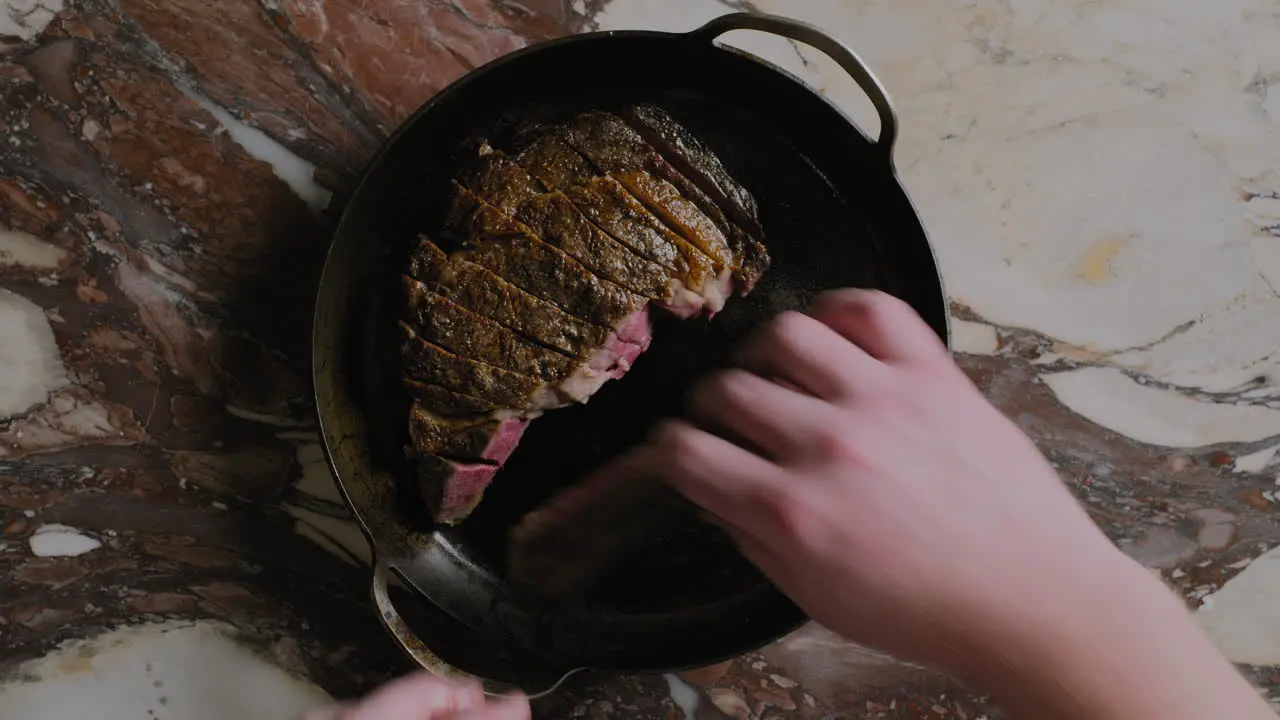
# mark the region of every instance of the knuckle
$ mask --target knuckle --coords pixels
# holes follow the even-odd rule
[[[857,462],[862,460],[864,450],[845,424],[838,422],[830,422],[817,427],[812,434],[813,451],[818,457],[828,461],[843,462]]]
[[[760,499],[767,519],[785,536],[793,539],[806,537],[813,518],[809,507],[802,497],[794,491],[776,490],[764,493]]]

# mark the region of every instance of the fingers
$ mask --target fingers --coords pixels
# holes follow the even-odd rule
[[[778,461],[791,460],[806,453],[810,444],[808,440],[832,413],[831,406],[823,401],[742,370],[729,370],[713,376],[699,385],[690,397],[690,413],[695,420],[709,429],[740,439]]]
[[[520,694],[504,696],[482,707],[448,716],[447,720],[529,720],[531,713],[530,705],[526,697]]]
[[[784,582],[789,566],[788,559],[782,555],[767,541],[748,531],[723,521],[716,522],[726,534],[731,538],[742,554],[764,574],[776,583]]]
[[[796,312],[787,312],[779,315],[755,334],[741,352],[740,363],[743,367],[768,379],[776,379],[796,386],[817,397],[832,400],[844,397],[863,383],[873,382],[879,370],[878,363],[855,345],[816,319]]]
[[[931,361],[948,357],[946,349],[932,329],[906,302],[882,292],[868,290],[848,289],[825,293],[816,300],[811,309],[812,316],[877,359],[887,362]]]
[[[307,717],[319,719],[331,717],[340,720],[425,720],[436,717],[446,717],[454,713],[480,708],[484,705],[484,696],[481,686],[473,681],[459,681],[442,678],[421,672],[397,680],[385,685],[357,704],[346,706],[329,715],[319,714]]]
[[[637,461],[666,478],[671,485],[693,502],[724,521],[754,534],[769,523],[767,498],[777,495],[782,478],[778,468],[768,461],[721,438],[680,421],[668,421],[657,430],[647,445],[638,452]]]

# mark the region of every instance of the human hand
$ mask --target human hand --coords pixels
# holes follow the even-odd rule
[[[523,696],[509,696],[488,703],[479,683],[450,680],[421,672],[390,682],[358,702],[320,709],[307,714],[303,720],[529,720],[531,707]]]
[[[919,661],[954,666],[966,657],[1007,651],[1071,599],[1077,588],[1129,577],[1133,567],[1092,524],[1030,440],[986,401],[954,363],[931,329],[903,302],[879,292],[841,291],[819,298],[809,316],[791,312],[778,317],[745,346],[739,368],[709,378],[690,397],[691,422],[673,421],[657,431],[648,444],[621,462],[639,473],[658,473],[717,518],[747,556],[814,619],[849,638]]]
[[[845,290],[821,297],[808,315],[782,314],[747,345],[739,368],[711,377],[692,394],[691,422],[671,421],[640,448],[599,473],[600,478],[661,476],[716,517],[746,555],[814,619],[845,636],[909,659],[941,665],[994,693],[1009,710],[1024,717],[1105,720],[1197,720],[1204,717],[1275,718],[1269,708],[1200,631],[1179,599],[1113,546],[1084,513],[1028,438],[980,396],[927,326],[906,304],[881,293]]]

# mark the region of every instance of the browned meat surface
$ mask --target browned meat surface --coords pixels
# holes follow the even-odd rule
[[[472,511],[533,418],[547,410],[588,399],[603,383],[623,376],[651,342],[650,306],[685,317],[718,312],[731,294],[747,292],[768,263],[751,205],[711,167],[699,144],[693,159],[672,156],[680,151],[666,125],[651,133],[664,145],[656,149],[631,122],[606,113],[587,113],[567,123],[526,129],[511,155],[481,142],[476,159],[451,182],[449,216],[434,230],[441,245],[423,236],[412,250],[403,283],[404,310],[399,327],[405,386],[413,401],[409,418],[409,443],[421,494],[439,522],[459,522]],[[518,566],[532,573],[564,549],[557,518],[575,515],[572,501],[567,514],[554,510],[531,517],[517,539]],[[589,532],[612,533],[619,542],[642,530],[613,503],[632,491],[622,487],[615,492],[587,493],[590,503],[610,505],[597,518],[612,518]],[[595,560],[583,555],[556,586],[571,587],[588,575]],[[653,495],[651,488],[637,488],[638,498]]]
[[[511,330],[484,316],[467,309],[433,291],[419,281],[405,277],[404,282],[408,311],[406,319],[418,336],[457,355],[486,363],[507,370],[550,380],[565,378],[575,364],[572,358],[522,338]]]
[[[586,113],[572,123],[568,134],[571,144],[603,170],[620,179],[623,173],[643,173],[674,187],[697,211],[680,210],[685,221],[674,220],[660,209],[668,207],[664,202],[651,203],[642,192],[636,196],[700,248],[719,258],[716,249],[727,247],[732,257],[730,264],[743,291],[750,290],[768,265],[768,256],[762,242],[753,198],[730,179],[720,163],[705,147],[676,124],[659,109],[633,108],[626,116],[635,119],[630,124],[617,116],[606,113]],[[650,128],[640,118],[649,119],[654,130],[650,133],[664,148],[660,151],[648,142],[650,137],[636,131],[639,127]],[[718,237],[695,225],[688,226],[688,218],[700,225],[702,216],[719,231]],[[725,192],[713,177],[722,179],[731,189]],[[716,195],[707,194],[706,188],[717,189]],[[668,136],[684,144],[664,141]],[[634,184],[624,180],[630,190],[635,191]],[[682,148],[688,148],[692,154],[685,156]],[[745,231],[740,226],[745,221],[749,230]]]
[[[520,409],[535,408],[542,402],[546,391],[546,384],[538,379],[505,370],[457,355],[422,339],[403,321],[400,325],[402,355],[407,375],[415,380],[492,402],[499,407]]]
[[[419,401],[414,403],[410,412],[410,438],[415,451],[433,454],[452,459],[471,461],[503,462],[514,448],[527,421],[522,419],[499,419],[491,413],[451,416],[438,414]]]
[[[652,105],[639,105],[628,109],[622,116],[626,122],[682,174],[687,177],[736,223],[758,239],[764,235],[759,222],[757,205],[753,196],[732,178],[715,155],[700,141],[672,119],[664,110]]]
[[[517,166],[502,153],[494,152],[480,159],[480,169],[471,175],[473,186],[465,188],[481,200],[504,211],[530,228],[543,240],[559,248],[601,278],[653,299],[667,299],[670,295],[669,281],[662,268],[595,226],[569,198],[559,191],[589,182],[598,175],[586,160],[566,143],[564,128],[554,128],[538,135],[516,156]],[[474,210],[474,202],[464,202],[455,207],[451,223],[465,223]],[[551,193],[533,194],[529,188],[538,181]]]
[[[515,160],[541,183],[549,191],[562,191],[591,179],[599,174],[590,162],[569,144],[567,128],[555,127],[539,134],[515,156]]]
[[[644,306],[645,299],[593,274],[581,263],[539,237],[527,226],[482,200],[463,187],[455,185],[457,204],[451,233],[465,233],[466,240],[455,254],[460,258],[482,266],[520,288],[559,307],[574,316],[599,325],[614,326],[623,318]]]
[[[559,308],[524,291],[484,268],[461,258],[450,258],[424,236],[412,254],[410,264],[411,275],[438,293],[467,309],[494,320],[533,341],[575,357],[583,357],[605,342],[609,334],[608,328],[588,323],[567,313]]]
[[[449,416],[490,413],[504,409],[490,401],[450,390],[440,386],[423,383],[406,377],[404,381],[405,388],[410,396],[425,407],[433,409],[436,413]]]
[[[717,275],[712,261],[660,222],[618,182],[612,178],[602,177],[569,189],[566,194],[591,222],[640,255],[669,269],[674,277],[693,287],[699,287]]]
[[[642,171],[621,171],[612,175],[653,214],[713,260],[717,266],[734,265],[735,260],[730,251],[727,240],[712,220],[704,214],[690,201],[684,198],[672,184]]]
[[[455,417],[438,415],[428,410],[420,402],[413,405],[410,412],[410,437],[415,450],[451,458],[470,459],[481,459],[501,423],[488,414]]]
[[[542,191],[537,182],[529,173],[500,151],[491,151],[478,158],[473,170],[463,175],[457,182],[496,206],[506,209],[513,210]]]
[[[670,283],[665,268],[633,252],[592,224],[563,193],[555,192],[537,196],[520,208],[517,218],[549,242],[580,262],[594,274],[649,299],[666,300],[671,296]]]

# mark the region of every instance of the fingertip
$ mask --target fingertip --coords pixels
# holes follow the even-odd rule
[[[852,288],[827,291],[815,300],[810,311],[812,316],[863,349],[877,359],[902,361],[935,359],[947,356],[946,348],[933,330],[908,302],[879,290]]]

